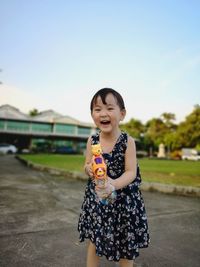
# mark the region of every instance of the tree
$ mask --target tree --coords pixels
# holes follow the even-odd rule
[[[195,105],[193,110],[186,118],[183,122],[179,124],[175,135],[174,137],[173,146],[174,150],[175,148],[190,147],[195,147],[199,145],[200,143],[200,105]]]
[[[172,147],[172,144],[174,140],[175,134],[175,130],[177,129],[177,125],[174,122],[176,118],[174,113],[170,113],[164,112],[166,113],[161,114],[161,119],[162,117],[164,124],[165,122],[166,130],[166,131],[164,135],[164,143],[167,147],[167,148],[168,156]]]
[[[134,138],[138,139],[140,138],[142,133],[144,133],[144,126],[141,121],[133,118],[128,122],[126,123],[121,125],[120,128],[125,131],[129,133],[129,135],[133,137]]]
[[[29,111],[29,115],[33,117],[39,114],[39,111],[35,108]]]
[[[170,128],[173,126],[174,126],[173,120],[174,122],[176,118],[174,113],[169,113],[165,112],[161,114],[161,118],[167,127]]]
[[[148,121],[147,120],[146,127],[146,137],[148,140],[148,142],[157,147],[160,143],[164,143],[164,135],[166,132],[166,126],[162,119],[158,118],[154,118]]]
[[[167,145],[168,155],[171,149],[171,145],[173,141],[174,135],[175,129],[176,131],[177,125],[173,122],[175,119],[175,115],[176,114],[164,112],[160,117],[161,118],[154,118],[150,120],[146,123],[146,133],[145,140],[146,138],[146,143],[149,147],[158,149],[159,144],[164,143],[165,147]]]

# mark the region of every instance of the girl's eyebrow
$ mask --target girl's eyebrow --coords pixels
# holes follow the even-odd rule
[[[116,106],[113,104],[108,104],[110,103],[106,104],[108,106]]]

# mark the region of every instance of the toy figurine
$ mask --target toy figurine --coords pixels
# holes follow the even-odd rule
[[[95,179],[96,186],[97,185],[105,185],[105,184],[107,180],[107,168],[106,164],[102,155],[102,150],[100,144],[94,144],[96,145],[92,145],[92,152],[93,156],[92,163],[92,167]]]

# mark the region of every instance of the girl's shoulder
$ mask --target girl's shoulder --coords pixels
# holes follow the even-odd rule
[[[126,132],[122,131],[121,134],[122,139],[126,141],[126,143],[131,142],[129,141],[134,142],[134,138],[131,136]]]
[[[127,144],[125,145],[127,146],[132,145],[130,146],[135,146],[135,139],[127,133],[122,131],[121,136],[122,134],[122,138],[121,138],[123,143]]]

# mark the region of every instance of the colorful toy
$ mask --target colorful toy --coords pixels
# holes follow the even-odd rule
[[[93,172],[95,179],[95,183],[98,185],[105,185],[105,184],[107,180],[107,168],[106,164],[102,155],[102,150],[100,144],[94,144],[96,145],[92,145],[92,155],[93,153],[92,166]]]
[[[96,145],[92,145],[92,152],[93,156],[92,163],[92,167],[96,185],[100,185],[105,186],[108,181],[107,174],[107,168],[106,164],[102,155],[102,150],[100,144],[94,144]],[[105,196],[107,197],[98,198],[98,201],[105,205],[111,203],[115,202],[116,198],[116,191],[114,191],[109,195],[107,195],[107,191],[105,187],[105,189],[102,193],[102,197],[103,196],[105,192]]]

